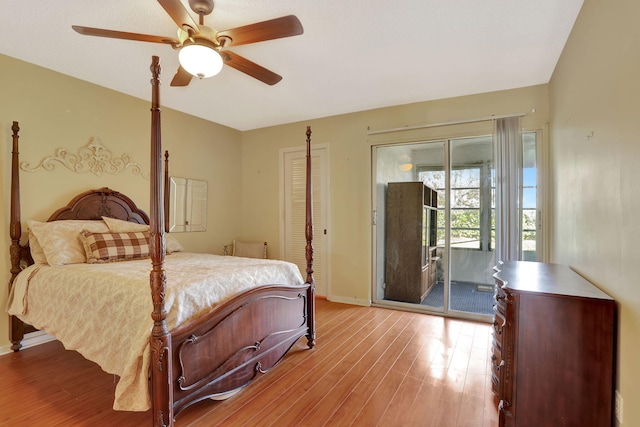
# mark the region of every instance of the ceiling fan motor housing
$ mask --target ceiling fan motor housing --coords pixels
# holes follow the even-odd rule
[[[189,0],[189,4],[191,8],[196,14],[201,15],[207,15],[212,13],[214,6],[214,2],[211,0]]]

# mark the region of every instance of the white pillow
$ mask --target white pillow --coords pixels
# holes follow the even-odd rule
[[[37,238],[34,234],[30,228],[30,223],[34,221],[28,221],[28,225],[29,229],[28,233],[28,237],[30,252],[35,264],[47,264],[47,260],[44,251]]]
[[[149,224],[141,224],[133,222],[127,221],[122,220],[104,216],[102,218],[107,225],[109,229],[109,231],[118,233],[135,232],[140,232],[149,231]]]
[[[179,241],[172,236],[168,234],[165,234],[166,253],[169,254],[176,252],[184,252],[185,248],[181,245]]]
[[[29,227],[42,248],[48,264],[53,266],[86,262],[86,253],[80,239],[80,232],[87,231],[99,233],[109,231],[109,229],[104,221],[98,220],[62,220],[60,221],[45,222],[29,221]]]

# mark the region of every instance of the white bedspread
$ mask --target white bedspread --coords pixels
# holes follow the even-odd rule
[[[149,259],[105,264],[76,264],[54,267],[40,265],[27,268],[16,279],[8,304],[8,312],[59,339],[67,349],[78,351],[86,358],[95,362],[105,371],[120,376],[115,393],[114,410],[144,411],[150,408],[148,384],[149,350],[149,338],[153,323],[151,318],[152,306],[149,281],[151,267]],[[168,329],[171,329],[205,312],[211,307],[239,292],[259,285],[274,284],[303,285],[303,280],[299,270],[294,264],[281,261],[187,253],[168,254],[165,263],[167,281],[166,304]]]

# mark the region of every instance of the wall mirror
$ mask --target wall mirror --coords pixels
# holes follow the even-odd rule
[[[206,231],[207,209],[207,181],[176,177],[170,177],[170,194],[169,213],[170,223],[169,232],[175,232]]]

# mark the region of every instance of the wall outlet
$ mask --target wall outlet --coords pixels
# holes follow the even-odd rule
[[[615,415],[619,423],[622,424],[623,422],[623,400],[621,395],[617,389],[615,392]]]

